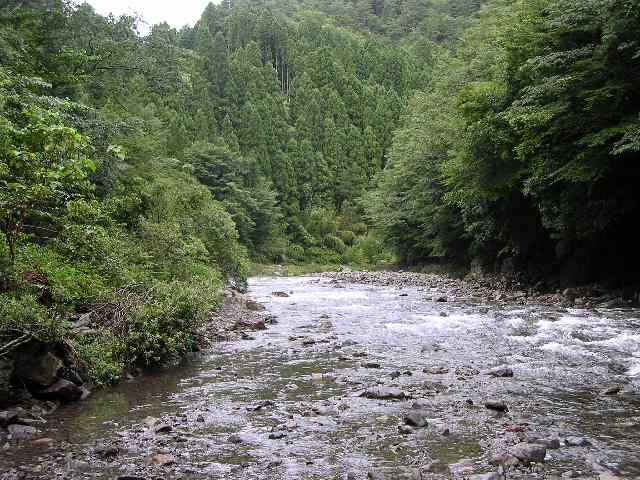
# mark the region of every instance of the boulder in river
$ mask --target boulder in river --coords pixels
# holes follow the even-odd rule
[[[279,291],[275,291],[277,292],[272,292],[272,296],[276,297],[285,298],[289,297],[290,295],[285,292]]]
[[[255,301],[251,300],[247,299],[249,300],[246,300],[245,305],[246,309],[252,311],[262,311],[267,310],[265,306]]]
[[[47,388],[42,390],[37,393],[39,397],[50,400],[58,400],[67,403],[79,400],[83,397],[84,391],[81,387],[70,381],[62,379],[58,379],[55,383]]]
[[[488,409],[500,412],[504,412],[508,411],[508,408],[505,402],[500,400],[489,400],[485,401],[485,407]]]
[[[394,400],[403,400],[407,398],[407,394],[403,391],[397,388],[393,387],[373,387],[364,391],[360,396],[371,399]]]
[[[505,366],[500,366],[493,368],[486,371],[485,374],[493,377],[502,378],[512,377],[515,375],[511,367]]]
[[[503,480],[503,476],[497,472],[489,472],[491,473],[477,474],[466,476],[467,480]]]
[[[601,391],[602,396],[603,395],[610,396],[616,395],[622,391],[622,387],[618,385],[611,385]]]
[[[522,442],[516,445],[511,449],[511,454],[520,460],[523,464],[538,463],[543,463],[546,456],[547,449],[543,445],[527,443]]]
[[[235,322],[233,329],[236,330],[253,330],[251,331],[265,330],[266,328],[265,322],[263,318],[242,318]]]
[[[428,411],[420,409],[414,409],[408,413],[404,417],[404,422],[408,425],[419,428],[426,427],[428,424],[428,419],[429,415]]]
[[[564,439],[564,442],[566,446],[577,447],[582,447],[591,446],[591,443],[587,438],[579,436],[569,436]]]

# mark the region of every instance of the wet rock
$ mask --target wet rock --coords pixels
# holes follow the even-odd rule
[[[440,303],[444,303],[448,302],[448,300],[447,296],[443,295],[442,295],[435,298],[435,302]]]
[[[173,427],[169,424],[164,423],[156,426],[155,425],[154,432],[157,434],[163,434],[170,433],[173,429]]]
[[[273,432],[269,434],[269,439],[275,440],[284,438],[288,435],[284,432]]]
[[[445,367],[441,366],[433,366],[431,367],[427,367],[423,369],[424,374],[425,373],[437,375],[446,374],[449,372],[449,369]]]
[[[399,425],[398,428],[399,433],[403,435],[408,435],[414,433],[414,429],[411,427],[407,425]]]
[[[235,323],[233,330],[249,330],[254,331],[265,330],[266,328],[265,322],[263,318],[242,318]]]
[[[508,407],[504,401],[496,400],[489,400],[485,401],[485,407],[488,409],[500,412],[504,412],[508,411]]]
[[[407,398],[407,394],[403,391],[397,388],[391,387],[374,387],[368,389],[363,392],[360,396],[371,399],[394,400],[403,400]]]
[[[361,365],[365,368],[372,369],[377,369],[381,368],[381,367],[380,363],[374,362],[366,362]]]
[[[239,435],[235,434],[231,434],[228,439],[229,443],[236,444],[242,444],[243,442],[242,438]]]
[[[546,449],[543,445],[527,443],[519,443],[513,447],[510,453],[517,458],[524,464],[537,463],[543,463],[546,455]]]
[[[48,351],[46,346],[37,342],[32,342],[17,352],[14,363],[15,364],[14,375],[29,384],[35,385],[38,387],[48,387],[56,382],[58,378],[58,373],[64,366],[60,359]]]
[[[11,436],[13,440],[29,440],[33,438],[37,433],[37,429],[33,427],[24,425],[12,424],[7,427],[8,432]]]
[[[265,400],[247,406],[245,410],[252,411],[258,411],[271,407],[275,406],[274,402],[269,400]]]
[[[564,443],[566,446],[575,447],[584,447],[591,446],[591,443],[587,438],[578,436],[569,436],[564,439]]]
[[[500,378],[514,377],[514,372],[510,367],[506,366],[499,366],[486,371],[485,373],[490,376]]]
[[[245,305],[246,309],[252,311],[262,311],[267,310],[265,306],[255,301],[251,300],[246,300]]]
[[[124,475],[116,477],[116,480],[147,480],[147,478],[145,477],[133,475]]]
[[[429,413],[425,410],[416,409],[411,411],[404,416],[404,420],[405,424],[418,428],[422,428],[428,426],[428,421]]]
[[[277,291],[276,292],[272,292],[272,296],[276,297],[285,298],[289,297],[290,295],[285,292]]]
[[[42,398],[50,400],[58,400],[67,403],[76,401],[81,399],[84,394],[84,390],[73,382],[59,378],[54,384],[43,390],[40,390],[37,395]]]
[[[618,385],[613,385],[606,388],[601,391],[601,394],[607,396],[611,396],[616,395],[622,391],[622,387]]]
[[[0,357],[0,402],[4,402],[8,400],[10,396],[10,380],[13,370],[13,362],[11,358]]]
[[[19,416],[17,412],[13,410],[9,410],[7,411],[0,411],[0,427],[5,428],[9,426],[18,422]]]
[[[176,463],[175,457],[169,454],[156,454],[149,459],[147,463],[149,465],[163,466],[167,466],[172,465]]]

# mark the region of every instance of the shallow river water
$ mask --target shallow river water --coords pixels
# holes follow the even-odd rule
[[[336,284],[327,278],[305,277],[252,278],[249,291],[278,321],[266,331],[252,333],[253,339],[221,343],[211,353],[171,370],[149,374],[96,394],[82,404],[65,407],[52,417],[43,434],[54,440],[50,445],[7,445],[0,453],[0,478],[115,478],[127,474],[149,479],[365,479],[369,473],[375,478],[465,478],[470,475],[498,471],[488,461],[529,436],[560,440],[562,447],[548,450],[545,465],[518,469],[507,478],[640,478],[640,312],[631,310],[585,310],[516,305],[512,307],[457,302],[454,297],[440,304],[427,299],[431,293],[418,288],[395,288],[356,284]],[[416,401],[430,412],[429,426],[402,433],[397,429]],[[397,401],[364,398],[361,391],[377,385],[400,388],[409,398]],[[443,476],[415,472],[437,460],[450,467]],[[515,376],[495,379],[483,371],[501,365],[511,366]],[[174,464],[147,467],[148,459],[159,453],[173,456]],[[499,414],[483,406],[486,400],[504,400],[509,412]],[[151,416],[172,426],[169,434],[155,434]],[[102,456],[93,449],[102,444],[118,446],[118,455]],[[616,395],[602,395],[604,388],[617,385],[623,389]],[[273,296],[272,292],[287,292],[289,297]]]

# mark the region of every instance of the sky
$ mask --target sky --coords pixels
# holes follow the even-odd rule
[[[197,21],[207,5],[212,0],[181,0],[177,1],[173,0],[84,0],[88,3],[93,6],[96,12],[105,16],[111,13],[117,16],[123,14],[139,14],[148,25],[140,25],[143,34],[153,25],[165,21],[170,25],[176,28],[180,28],[186,24],[193,25]],[[213,0],[213,3],[219,3],[219,0]],[[77,3],[82,3],[82,0],[78,0]]]

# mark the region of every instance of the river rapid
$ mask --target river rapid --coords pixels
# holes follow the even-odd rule
[[[592,309],[460,299],[454,293],[418,286],[383,286],[335,281],[327,277],[263,277],[250,280],[250,296],[264,304],[275,321],[266,331],[251,332],[247,339],[217,344],[213,350],[174,369],[150,373],[94,395],[82,403],[61,408],[46,425],[47,442],[0,445],[0,479],[358,479],[499,478],[553,478],[593,479],[640,478],[640,311],[631,309]],[[529,464],[511,455],[520,443],[547,446],[545,462]],[[487,374],[488,369],[506,365],[514,376],[498,377]],[[419,411],[423,426],[406,419],[406,415]]]

